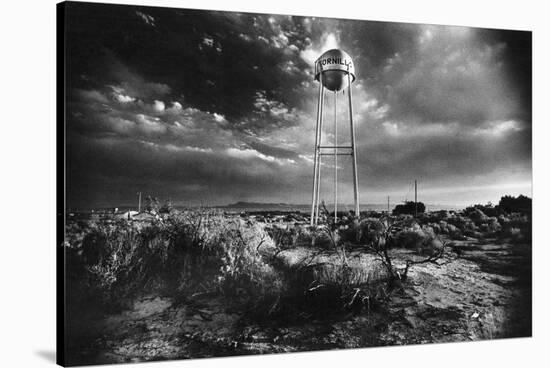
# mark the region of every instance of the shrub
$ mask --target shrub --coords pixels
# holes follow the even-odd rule
[[[266,227],[266,231],[273,240],[275,246],[279,249],[288,249],[297,246],[310,246],[314,243],[315,233],[314,229],[307,228],[300,226],[289,226],[284,227],[274,226]]]
[[[397,246],[409,249],[419,249],[424,241],[426,240],[426,236],[421,229],[408,229],[400,232],[397,235],[394,239],[394,242]]]
[[[491,229],[497,231],[500,226],[500,224],[497,217],[489,217],[487,221],[487,223]]]
[[[495,217],[489,217],[486,223],[482,225],[482,229],[480,226],[481,231],[488,233],[489,235],[493,235],[500,231],[501,231],[502,227],[497,218]]]
[[[368,219],[364,219],[357,225],[351,228],[348,237],[350,241],[354,238],[355,242],[362,244],[367,244],[372,245],[376,247],[380,246],[382,242],[385,242],[384,233],[384,224],[377,220]]]
[[[505,217],[504,221],[500,223],[501,229],[498,235],[501,239],[508,239],[514,242],[518,243],[522,242],[526,243],[530,243],[532,238],[532,225],[531,221],[529,217],[525,215],[514,214]]]
[[[487,221],[488,220],[488,216],[481,210],[477,208],[474,208],[474,209],[467,213],[468,217],[477,225],[478,225]]]
[[[409,249],[413,249],[420,253],[430,253],[441,248],[443,244],[436,235],[432,227],[428,226],[420,227],[417,225],[410,228],[406,228],[399,232],[393,237],[392,242],[393,246],[403,247]]]
[[[447,234],[454,240],[464,240],[464,236],[461,230],[456,226],[452,224],[447,224]]]
[[[158,230],[153,226],[141,229],[137,225],[123,221],[110,224],[100,223],[90,229],[89,233],[84,236],[82,243],[82,255],[84,266],[79,277],[88,282],[89,294],[95,296],[102,305],[118,305],[117,301],[130,293],[143,286],[154,275],[150,271],[154,269],[158,270],[166,258],[167,241],[158,237]]]
[[[477,227],[475,223],[471,221],[466,221],[463,225],[463,231],[476,231],[477,229]]]
[[[414,215],[415,213],[415,207],[418,214],[425,212],[425,207],[424,203],[420,202],[415,203],[414,201],[408,201],[403,204],[400,204],[396,206],[393,210],[392,214],[394,215],[407,214]]]
[[[449,226],[447,222],[445,221],[440,221],[439,224],[440,233],[443,234],[448,234],[449,232],[448,226]]]
[[[477,210],[481,211],[484,215],[489,216],[493,216],[491,217],[497,216],[499,211],[497,207],[493,206],[490,202],[486,205],[478,204],[465,208],[464,213],[469,215]]]
[[[506,223],[510,222],[510,220],[506,215],[502,214],[498,216],[498,222],[502,225],[506,224]]]
[[[314,236],[313,239],[313,245],[316,247],[328,250],[329,249],[334,249],[335,244],[338,240],[338,234],[334,234],[335,237],[331,238],[330,234],[326,231],[317,231]]]
[[[447,221],[450,224],[454,226],[459,230],[462,231],[466,229],[466,224],[470,222],[471,222],[469,218],[461,216],[461,215],[454,214],[454,215],[450,217]],[[451,229],[449,229],[449,232],[451,232]]]
[[[221,287],[221,291],[228,294],[243,292],[253,295],[262,295],[276,292],[282,287],[275,271],[267,261],[268,256],[265,248],[275,249],[273,242],[265,230],[257,224],[250,226],[244,226],[238,222],[229,222],[219,234],[218,245],[222,254],[221,258],[222,264],[218,281]],[[263,256],[259,248],[264,247]]]
[[[506,195],[501,198],[497,207],[501,211],[508,213],[512,213],[531,214],[532,208],[532,200],[528,196],[520,195],[517,197]]]
[[[439,224],[435,223],[430,223],[430,225],[432,228],[435,234],[440,234],[441,232],[441,228]]]
[[[449,211],[445,210],[440,210],[431,213],[433,220],[439,221],[448,219],[450,216]]]
[[[71,284],[71,288],[85,290],[78,297],[81,301],[94,300],[107,307],[115,306],[119,300],[150,287],[183,293],[192,293],[205,287],[225,293],[245,293],[252,295],[275,292],[280,289],[275,272],[268,263],[275,248],[272,240],[260,224],[246,222],[239,219],[229,219],[215,213],[190,211],[176,215],[167,215],[164,219],[148,224],[121,221],[110,224],[100,223],[89,228],[80,245],[69,247],[72,257],[81,261],[71,260],[73,264],[82,266],[71,268],[71,279],[79,281]]]

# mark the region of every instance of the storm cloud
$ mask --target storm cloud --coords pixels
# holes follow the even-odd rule
[[[442,26],[147,7],[68,3],[66,48],[67,84],[67,202],[69,207],[114,206],[133,204],[137,190],[184,205],[212,205],[243,201],[307,203],[310,199],[317,87],[313,77],[313,62],[323,51],[340,46],[354,58],[358,80],[353,84],[361,203],[382,203],[389,194],[395,202],[405,199],[415,178],[421,183],[421,198],[424,202],[456,205],[497,200],[502,194],[531,194],[531,32]],[[342,180],[340,197],[349,204],[353,198],[347,179],[350,163],[344,159],[339,164]],[[327,143],[332,142],[332,127],[326,123],[324,135]],[[346,143],[349,127],[341,125],[340,143]],[[331,179],[327,177],[321,188],[328,191]],[[321,170],[334,168],[327,160]]]

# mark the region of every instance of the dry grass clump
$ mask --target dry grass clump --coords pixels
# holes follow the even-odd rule
[[[89,227],[79,243],[74,241],[66,250],[72,259],[68,277],[72,280],[71,289],[80,301],[93,300],[107,307],[118,306],[119,301],[136,293],[143,292],[154,288],[171,293],[183,293],[187,295],[208,291],[217,291],[227,294],[245,294],[254,295],[277,291],[280,287],[276,273],[267,260],[275,247],[272,239],[260,225],[226,217],[215,212],[189,211],[165,217],[147,224],[129,221],[99,222]]]

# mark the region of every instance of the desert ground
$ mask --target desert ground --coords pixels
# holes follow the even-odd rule
[[[319,227],[311,227],[305,213],[228,213],[200,210],[175,211],[135,220],[102,215],[99,219],[69,218],[65,246],[67,270],[67,356],[69,365],[132,362],[398,345],[455,342],[531,336],[531,221],[529,215],[484,213],[482,208],[470,208],[463,211],[438,211],[417,216],[365,213],[358,219],[341,213],[337,225],[328,211]]]

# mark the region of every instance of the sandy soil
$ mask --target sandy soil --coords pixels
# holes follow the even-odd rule
[[[459,256],[449,263],[439,267],[432,264],[424,264],[412,267],[402,292],[394,295],[390,307],[384,312],[340,313],[320,319],[305,315],[290,322],[272,321],[254,322],[236,305],[218,296],[207,295],[183,303],[158,295],[147,295],[134,300],[132,309],[97,320],[90,332],[90,342],[69,360],[73,364],[92,364],[269,353],[376,346],[467,341],[531,335],[531,258],[530,247],[523,245],[497,244],[490,242],[483,244],[472,240],[453,243],[453,249]],[[372,256],[357,251],[348,254],[358,268],[375,262]],[[301,249],[281,255],[287,262],[298,262],[313,255],[306,250]],[[330,253],[322,253],[312,262],[330,260]],[[408,252],[393,254],[398,259],[404,259]]]

